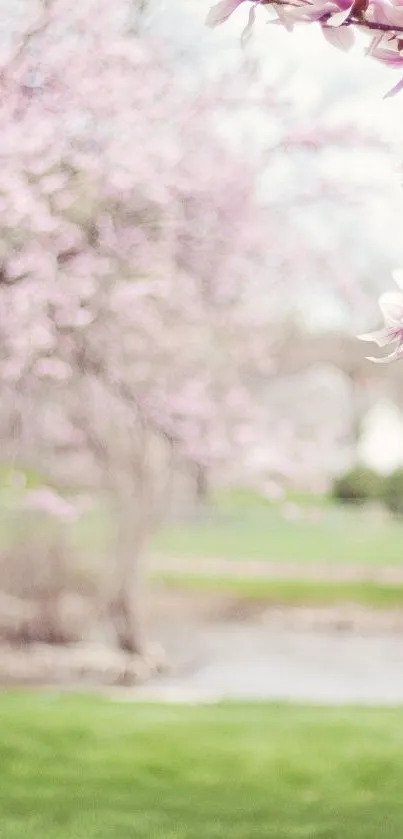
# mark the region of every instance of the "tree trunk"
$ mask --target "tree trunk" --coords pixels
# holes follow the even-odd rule
[[[110,618],[114,629],[119,647],[124,650],[139,655],[145,652],[145,633],[143,623],[143,607],[144,603],[143,580],[143,551],[147,535],[147,517],[145,511],[139,509],[139,498],[131,499],[131,504],[127,497],[120,500],[115,506],[117,518],[117,539],[115,559],[114,578],[112,582],[112,593],[109,609]]]
[[[356,456],[362,433],[362,425],[365,414],[368,407],[368,397],[365,386],[358,376],[350,372],[349,376],[351,387],[351,404],[352,408],[351,429],[351,434],[352,444],[354,451],[354,456]]]
[[[145,650],[145,642],[143,626],[141,617],[139,613],[139,603],[137,599],[130,590],[123,588],[112,601],[110,608],[110,614],[116,635],[119,648],[125,651],[138,655],[142,655]]]
[[[202,465],[198,464],[196,467],[196,498],[198,505],[203,506],[207,503],[208,493],[208,484],[207,469]]]

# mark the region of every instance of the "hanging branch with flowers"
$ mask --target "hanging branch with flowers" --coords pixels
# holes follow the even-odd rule
[[[261,6],[271,14],[273,23],[282,25],[291,32],[296,24],[315,23],[319,25],[326,39],[335,47],[347,51],[354,45],[356,32],[363,31],[372,37],[365,53],[388,66],[403,69],[403,3],[399,0],[332,0],[222,0],[211,8],[207,18],[207,24],[212,28],[227,21],[239,6],[245,4],[249,5],[249,18],[243,34],[243,40],[249,36],[253,26],[257,7]],[[386,94],[385,98],[394,95],[403,89],[403,78]]]

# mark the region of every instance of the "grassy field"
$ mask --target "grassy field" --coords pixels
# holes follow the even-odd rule
[[[292,497],[286,500],[293,505],[289,518],[290,507],[269,501],[245,489],[218,494],[203,518],[199,520],[166,524],[150,540],[148,550],[153,557],[166,562],[166,568],[161,567],[156,576],[157,580],[171,586],[221,592],[283,604],[331,604],[343,601],[385,608],[403,605],[403,584],[392,585],[382,580],[365,581],[365,576],[387,568],[403,569],[403,522],[364,508],[353,508],[337,505],[325,497]],[[75,523],[66,525],[79,562],[86,568],[94,568],[102,556],[107,562],[114,547],[110,537],[113,529],[106,507],[99,504]],[[210,579],[203,570],[203,561],[210,558],[219,560],[272,562],[277,565],[277,579],[259,579],[258,575],[247,572],[244,579],[228,576],[220,579],[219,570]],[[0,547],[6,548],[15,536],[22,538],[18,520],[14,522],[9,489],[0,494]],[[350,566],[363,569],[356,582],[326,580],[320,581],[304,580],[304,565],[344,569]],[[180,560],[182,573],[170,573],[169,558]],[[300,568],[302,580],[297,579],[296,565]],[[284,578],[278,571],[284,564]]]
[[[267,560],[277,562],[343,563],[356,565],[389,566],[403,564],[403,527],[401,523],[388,518],[384,519],[359,511],[329,505],[318,510],[316,518],[310,517],[305,507],[300,520],[289,521],[280,508],[273,506],[266,509],[242,510],[224,515],[216,511],[203,522],[165,526],[154,540],[153,548],[162,554],[193,559],[207,557]]]
[[[150,549],[152,553],[198,560],[207,557],[230,559],[250,559],[289,563],[320,563],[380,566],[403,565],[403,523],[386,516],[378,516],[365,509],[353,509],[335,504],[325,497],[293,497],[287,500],[298,505],[299,519],[288,518],[282,505],[271,503],[254,492],[238,490],[217,495],[205,517],[199,521],[166,524],[151,540]],[[101,505],[85,515],[74,525],[68,525],[74,540],[80,550],[96,554],[108,545],[111,527],[105,507]],[[0,492],[0,545],[6,545],[10,540],[10,489]]]
[[[355,604],[374,609],[391,609],[403,607],[403,585],[363,582],[326,582],[311,580],[307,581],[293,580],[271,580],[255,578],[236,578],[180,573],[163,573],[153,576],[153,579],[167,588],[221,594],[278,606],[333,606],[337,604]]]
[[[223,705],[197,708],[119,704],[95,699],[34,694],[0,695],[0,826],[3,839],[229,839],[382,839],[396,839],[403,834],[403,710],[320,709],[279,706]]]
[[[152,538],[150,549],[156,554],[197,560],[209,557],[228,559],[250,559],[283,562],[336,563],[377,566],[403,566],[403,524],[391,518],[373,515],[369,511],[346,508],[323,502],[320,507],[304,503],[300,505],[301,519],[289,520],[279,505],[262,504],[239,506],[214,505],[203,520],[167,524]],[[104,512],[95,510],[81,521],[76,528],[76,541],[90,551],[107,543],[108,525]]]

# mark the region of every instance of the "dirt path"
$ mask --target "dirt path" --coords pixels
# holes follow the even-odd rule
[[[149,570],[155,574],[177,574],[224,578],[309,581],[324,582],[366,582],[390,584],[394,585],[403,584],[403,567],[388,567],[361,565],[317,563],[298,563],[246,560],[233,560],[214,558],[204,558],[199,560],[179,558],[153,556],[149,562]]]

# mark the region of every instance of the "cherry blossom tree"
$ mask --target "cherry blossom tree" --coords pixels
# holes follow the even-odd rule
[[[316,157],[332,143],[357,143],[355,132],[316,126],[314,143],[303,127],[289,122],[289,106],[272,90],[257,85],[252,71],[201,86],[173,71],[159,42],[131,31],[126,4],[92,0],[82,4],[53,0],[23,22],[4,48],[1,73],[0,198],[0,331],[1,421],[17,434],[21,450],[51,464],[59,441],[89,452],[114,509],[118,541],[109,581],[108,608],[121,646],[136,652],[143,650],[141,556],[151,528],[168,504],[173,472],[185,462],[200,473],[211,465],[221,463],[265,433],[265,407],[258,401],[256,384],[271,373],[274,335],[270,331],[270,307],[274,301],[272,278],[287,279],[287,292],[298,282],[302,260],[306,271],[318,271],[316,255],[290,217],[258,199],[261,172],[276,166],[276,154],[301,150]],[[223,128],[248,100],[253,80],[256,110],[269,105],[283,137],[268,144],[230,142]],[[335,184],[321,180],[319,190],[336,192]],[[291,201],[303,206],[306,196],[296,190]]]
[[[1,345],[2,413],[20,426],[19,438],[43,457],[51,455],[53,441],[43,420],[49,412],[55,426],[92,453],[114,505],[119,543],[111,586],[109,608],[121,645],[138,652],[141,648],[139,556],[154,516],[165,502],[173,462],[185,459],[199,465],[226,455],[231,441],[254,416],[237,364],[239,357],[261,357],[258,335],[251,340],[251,317],[243,310],[242,291],[252,269],[247,258],[263,256],[264,213],[258,209],[254,190],[259,163],[229,152],[216,130],[217,109],[212,108],[210,96],[176,84],[159,46],[126,34],[113,4],[88,3],[84,11],[67,2],[54,2],[24,32],[3,63],[1,108],[4,127],[0,148],[3,166],[0,186],[2,246]]]

